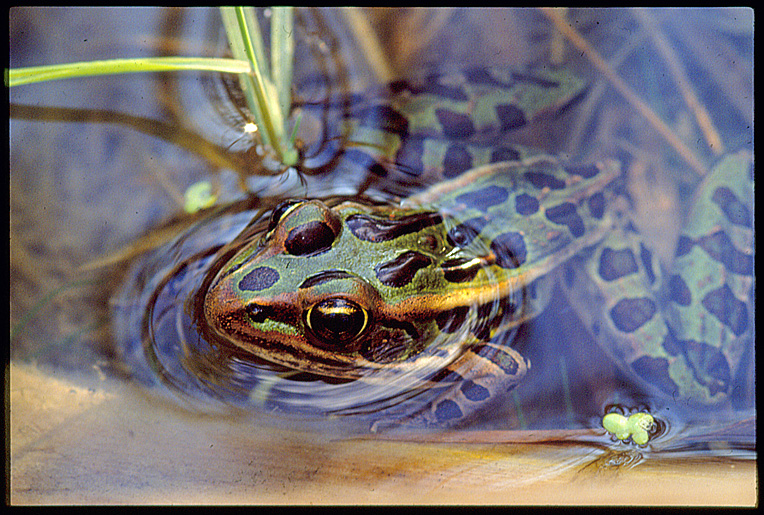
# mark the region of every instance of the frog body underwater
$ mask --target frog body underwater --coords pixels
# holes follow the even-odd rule
[[[459,81],[430,77],[420,86],[397,82],[387,97],[361,106],[342,120],[350,141],[329,161],[349,160],[374,175],[434,183],[399,202],[374,203],[357,200],[289,199],[276,206],[259,234],[248,228],[223,253],[198,295],[198,326],[206,339],[236,348],[246,356],[330,381],[407,385],[400,391],[438,392],[413,401],[398,415],[403,423],[442,427],[458,424],[505,397],[532,370],[529,362],[509,345],[511,338],[497,338],[542,313],[558,283],[582,321],[613,361],[638,383],[668,397],[704,406],[727,403],[746,348],[752,345],[753,241],[752,228],[752,166],[745,151],[722,158],[700,186],[679,243],[673,268],[667,274],[617,204],[612,186],[621,174],[619,163],[610,160],[575,166],[556,157],[495,143],[494,137],[525,125],[541,113],[566,105],[583,92],[583,84],[558,73],[495,74],[483,71],[464,75]]]

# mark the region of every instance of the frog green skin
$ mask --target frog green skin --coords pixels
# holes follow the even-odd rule
[[[639,383],[667,397],[707,406],[726,403],[745,349],[752,344],[753,242],[752,230],[752,170],[750,156],[743,152],[723,158],[700,186],[679,243],[673,270],[666,274],[625,215],[616,208],[611,186],[622,172],[614,160],[575,167],[551,156],[491,144],[494,135],[516,129],[543,112],[561,106],[582,92],[581,82],[567,82],[551,71],[544,75],[491,75],[484,71],[449,83],[434,78],[417,87],[398,84],[389,99],[363,106],[343,121],[350,137],[339,158],[352,161],[373,175],[398,181],[402,177],[435,185],[396,204],[381,205],[357,201],[288,200],[274,209],[264,234],[239,248],[217,272],[203,293],[203,322],[212,337],[231,343],[246,353],[294,370],[345,380],[398,377],[424,369],[441,371],[423,375],[423,388],[439,386],[442,391],[406,417],[419,423],[442,426],[458,423],[504,396],[529,373],[530,363],[513,349],[491,338],[536,316],[547,304],[553,284],[560,284],[583,322],[615,363]]]

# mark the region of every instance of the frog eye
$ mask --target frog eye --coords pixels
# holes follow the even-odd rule
[[[369,323],[369,313],[355,302],[341,298],[329,298],[316,303],[305,312],[305,319],[308,329],[325,344],[336,345],[344,344],[353,340],[363,333]]]
[[[283,217],[286,214],[304,201],[291,199],[283,202],[277,205],[273,210],[271,214],[268,227],[266,232],[272,231]]]

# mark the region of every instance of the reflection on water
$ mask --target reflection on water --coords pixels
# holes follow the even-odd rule
[[[240,108],[220,90],[216,77],[169,77],[158,85],[149,77],[108,78],[42,85],[12,91],[11,103],[106,110],[161,122],[193,133],[213,147],[208,153],[198,145],[178,142],[177,133],[158,138],[129,128],[92,123],[52,123],[14,119],[11,125],[13,359],[34,360],[45,366],[64,366],[89,372],[94,363],[99,369],[121,368],[125,362],[136,380],[157,388],[161,383],[205,402],[209,400],[270,411],[321,412],[366,410],[364,404],[378,402],[387,407],[400,392],[408,392],[410,378],[402,379],[397,392],[354,380],[316,381],[316,376],[291,375],[283,364],[269,363],[206,339],[198,327],[198,296],[210,268],[220,267],[218,252],[264,214],[256,200],[241,200],[240,177],[258,197],[275,195],[282,198],[354,193],[370,184],[358,170],[329,171],[313,177],[258,177],[249,141],[239,130]],[[482,428],[598,427],[605,405],[646,406],[663,428],[649,446],[655,452],[711,453],[753,450],[753,336],[734,380],[738,388],[732,405],[723,411],[701,411],[653,398],[634,385],[594,343],[558,290],[537,321],[505,336],[532,363],[531,372],[503,403],[494,407]],[[215,10],[163,17],[158,11],[134,11],[136,33],[103,10],[96,33],[90,31],[90,11],[17,10],[12,18],[11,66],[144,54],[166,44],[179,54],[223,54]],[[679,178],[666,189],[681,193],[679,200],[639,189],[651,180],[636,180],[626,186],[636,205],[644,199],[660,216],[647,216],[647,231],[678,225],[675,218],[662,218],[683,209],[697,181],[619,99],[597,83],[589,93],[603,108],[584,102],[584,123],[566,116],[540,135],[530,130],[520,136],[549,150],[565,150],[577,159],[619,157],[630,177]],[[331,102],[333,91],[356,93],[377,82],[336,12],[300,13],[304,45],[298,45],[297,94],[307,103]],[[116,251],[180,211],[173,198],[196,180],[211,179],[225,201],[239,202],[158,243],[155,248],[131,261],[112,299],[116,350],[103,351],[106,312],[88,310],[90,296],[102,300],[114,286],[94,293],[77,267],[104,254]],[[731,149],[747,142],[750,106],[740,105],[740,92],[725,92],[722,86],[698,84],[708,105],[719,106],[718,129]],[[666,32],[688,46],[683,30],[711,31],[729,57],[750,58],[750,28],[730,23],[711,30],[708,15],[691,11],[692,29],[674,27],[668,18]],[[306,143],[307,168],[321,168],[323,156],[338,149],[326,130],[324,112],[309,113],[307,107],[299,135]],[[448,48],[434,35],[430,54],[404,41],[400,54],[414,60],[432,54],[432,48],[453,53],[425,61],[452,70],[476,46],[447,37]],[[648,80],[644,97],[680,99],[659,71]],[[693,70],[713,81],[719,72],[696,48],[687,49]],[[628,58],[630,41],[618,41],[623,49],[619,59],[633,59],[623,70],[643,70],[659,60],[649,53]],[[698,140],[684,109],[671,100],[666,107],[680,112],[674,125],[687,141]],[[477,21],[458,11],[451,19],[486,37],[478,27],[491,25],[490,12]],[[173,28],[169,35],[187,39],[188,48],[154,36],[148,46],[138,42],[159,28]],[[391,189],[374,183],[366,193],[375,198],[392,201]],[[395,196],[405,196],[422,185],[395,183]],[[61,40],[64,32],[89,40],[89,46]],[[390,13],[375,13],[379,28],[393,24]],[[453,362],[459,353],[446,345],[441,365]],[[609,120],[605,128],[585,129],[586,119]],[[49,31],[50,25],[72,24],[73,31]],[[216,159],[220,149],[230,148],[229,161]],[[593,40],[622,37],[594,32]],[[672,242],[657,241],[669,248],[662,255],[673,256]],[[696,151],[711,163],[711,149]],[[398,70],[413,69],[411,62],[400,61]],[[432,370],[415,374],[414,379],[430,378]],[[603,13],[603,25],[619,15]],[[406,415],[412,408],[404,402],[399,410]],[[574,148],[562,144],[568,135]],[[744,85],[745,73],[734,76]]]

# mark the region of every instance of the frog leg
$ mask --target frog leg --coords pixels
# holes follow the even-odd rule
[[[718,404],[728,399],[732,386],[732,379],[747,343],[751,341],[752,254],[750,166],[745,166],[745,157],[739,154],[722,161],[700,187],[686,227],[680,237],[676,261],[670,274],[664,275],[655,256],[644,244],[632,224],[625,222],[584,256],[571,260],[565,267],[562,284],[575,310],[603,349],[628,373],[667,396],[697,404]]]
[[[490,342],[480,342],[472,345],[453,362],[430,378],[423,392],[427,397],[422,405],[422,399],[414,397],[412,406],[417,406],[416,410],[402,416],[394,415],[375,421],[371,428],[372,432],[393,428],[453,427],[465,422],[473,415],[484,410],[495,402],[505,398],[506,393],[513,390],[523,379],[530,367],[530,362],[512,348],[501,344]]]

